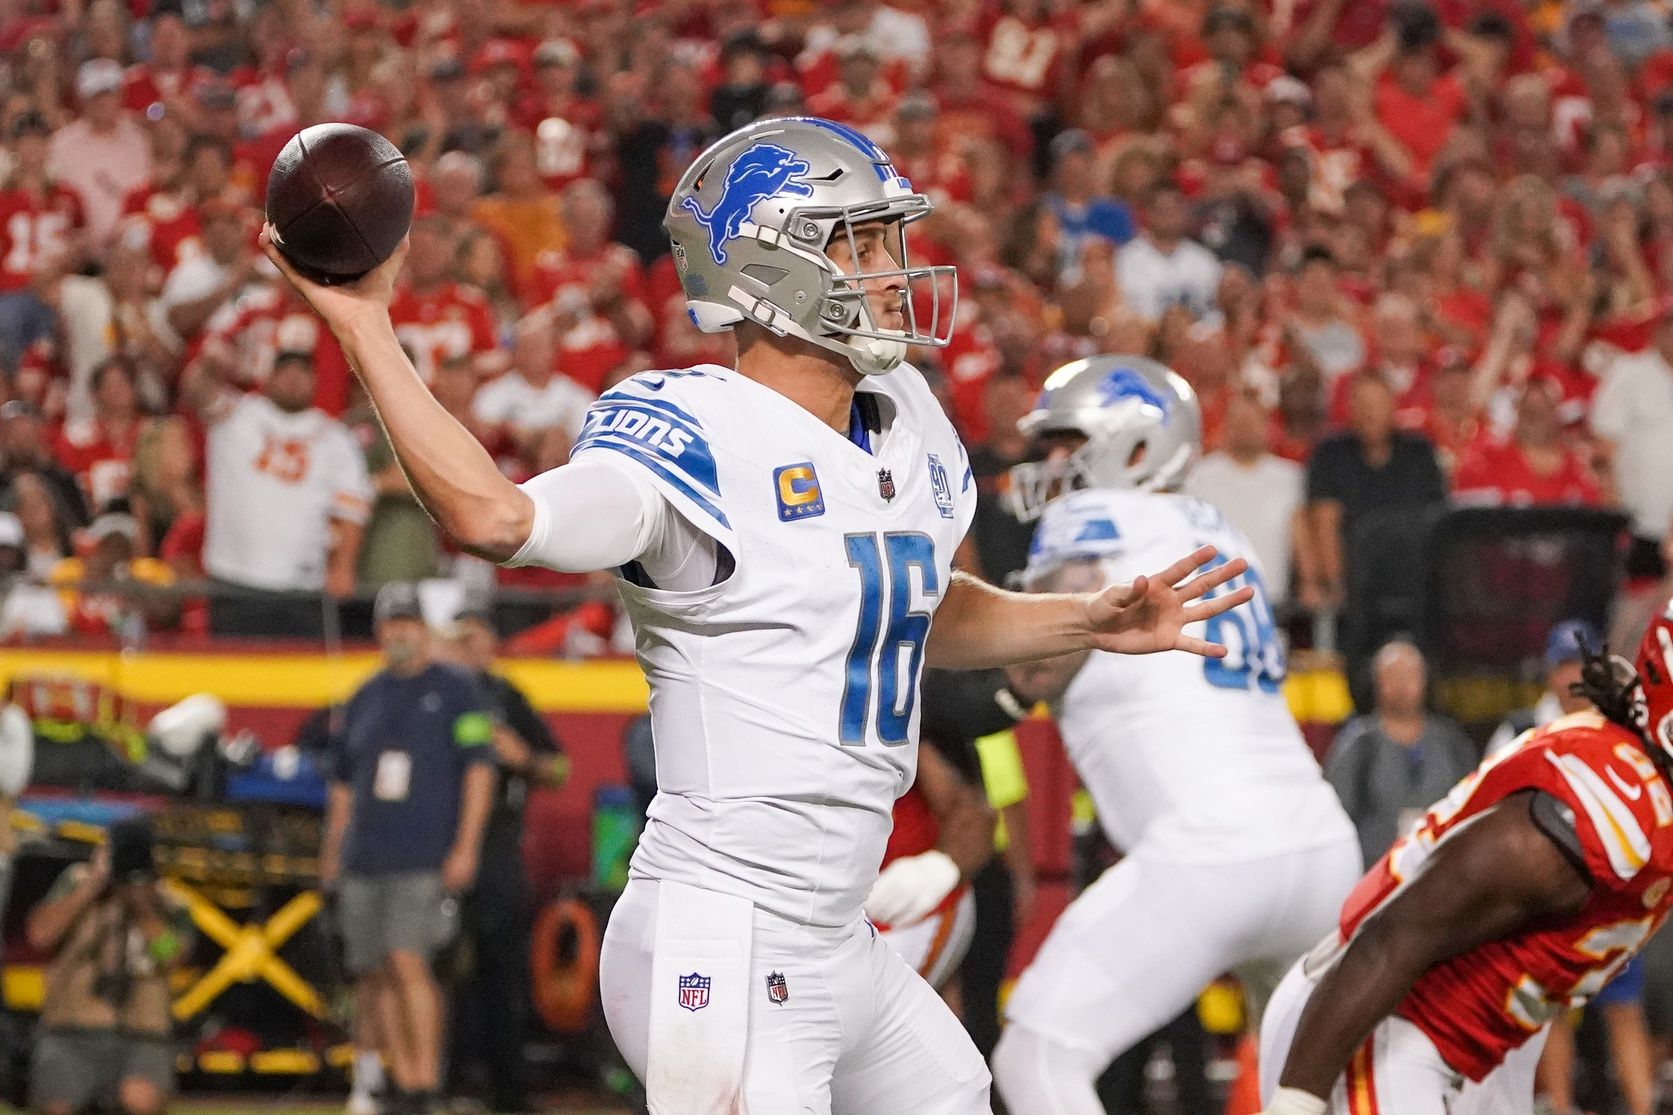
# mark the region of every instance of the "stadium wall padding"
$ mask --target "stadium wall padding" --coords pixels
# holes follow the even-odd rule
[[[75,674],[122,692],[142,720],[160,707],[196,692],[214,693],[229,706],[229,730],[253,730],[270,749],[288,744],[309,712],[346,697],[379,667],[379,656],[364,649],[333,656],[297,650],[217,647],[207,650],[132,651],[16,648],[0,650],[0,684],[19,674]],[[506,658],[497,667],[526,691],[533,705],[546,716],[571,757],[572,773],[565,786],[531,795],[523,855],[539,895],[554,894],[562,884],[591,874],[591,802],[596,788],[625,782],[620,742],[624,727],[644,710],[647,690],[638,666],[630,660],[578,662]],[[1018,737],[1031,787],[1029,813],[1042,884],[1040,910],[1019,937],[1014,963],[1031,954],[1067,900],[1068,822],[1075,777],[1049,721],[1038,717],[1023,725]],[[1290,675],[1285,692],[1315,752],[1321,755],[1337,724],[1352,712],[1344,678],[1334,670],[1306,670]]]

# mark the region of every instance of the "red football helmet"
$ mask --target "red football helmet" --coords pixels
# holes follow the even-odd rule
[[[1669,601],[1662,611],[1653,618],[1638,651],[1636,666],[1641,688],[1641,724],[1646,737],[1673,756],[1673,601]]]

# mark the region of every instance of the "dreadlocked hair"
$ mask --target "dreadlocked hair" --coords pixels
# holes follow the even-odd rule
[[[1583,648],[1581,680],[1572,687],[1575,692],[1592,702],[1603,716],[1610,721],[1635,732],[1642,731],[1638,711],[1639,680],[1634,666],[1621,656]]]
[[[1606,719],[1634,733],[1666,779],[1673,783],[1673,761],[1661,747],[1652,745],[1645,732],[1645,713],[1640,679],[1633,664],[1624,657],[1607,653],[1607,646],[1594,651],[1582,637],[1580,647],[1582,654],[1581,680],[1571,687],[1572,692],[1589,700]]]

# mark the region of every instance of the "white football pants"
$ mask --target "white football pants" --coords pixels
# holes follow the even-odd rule
[[[666,986],[653,979],[659,908],[659,889],[670,884],[636,879],[630,882],[611,915],[602,950],[600,979],[605,1017],[620,1052],[642,1081],[659,1053],[664,1064],[683,1062],[703,1103],[687,1105],[663,1072],[663,1108],[670,1112],[724,1110],[729,1115],[990,1115],[990,1078],[985,1064],[956,1018],[939,997],[863,919],[839,929],[802,926],[751,908],[744,964],[683,958],[662,964]],[[742,1065],[715,1064],[686,1056],[683,1049],[652,1050],[651,1032],[669,1033],[668,1023],[652,1020],[658,1012],[680,1024],[729,1026],[742,1017]],[[729,1074],[737,1081],[732,1106],[703,1106],[715,1094],[714,1081]],[[710,980],[694,998],[688,977],[699,974]],[[731,987],[713,972],[737,971]],[[714,895],[717,907],[742,900]],[[683,888],[681,902],[689,902],[691,888]],[[694,920],[684,907],[681,922]]]
[[[1232,864],[1177,863],[1139,849],[1103,874],[1068,907],[1017,984],[1007,1006],[1007,1026],[992,1061],[996,1083],[1009,1109],[1029,1115],[1103,1115],[1095,1082],[1113,1059],[1186,1010],[1209,983],[1230,970],[1240,975],[1253,1018],[1289,966],[1336,924],[1342,902],[1363,871],[1357,841],[1350,836],[1318,848]]]

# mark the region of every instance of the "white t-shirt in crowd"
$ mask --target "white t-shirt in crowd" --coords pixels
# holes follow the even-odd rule
[[[1216,506],[1250,543],[1263,578],[1268,599],[1275,603],[1288,598],[1291,565],[1293,517],[1304,499],[1304,471],[1298,464],[1268,453],[1247,466],[1223,452],[1216,452],[1205,457],[1191,473],[1184,485],[1186,493]]]
[[[153,304],[152,325],[160,336],[178,348],[184,347],[186,340],[178,335],[168,318],[169,312],[176,307],[198,301],[213,293],[225,284],[233,274],[232,268],[219,263],[207,253],[197,253],[180,262],[169,272],[158,297]]]
[[[248,394],[229,401],[210,417],[206,455],[206,518],[203,563],[210,576],[242,585],[269,590],[318,590],[324,585],[330,521],[364,522],[374,495],[361,449],[346,426],[316,408],[288,414],[263,395]]]
[[[1181,240],[1171,252],[1163,253],[1144,235],[1118,248],[1115,261],[1116,275],[1125,304],[1147,319],[1158,320],[1171,305],[1182,304],[1198,319],[1214,314],[1222,266],[1218,258],[1202,245],[1188,239]]]
[[[124,114],[110,133],[100,133],[85,119],[72,121],[56,131],[48,142],[47,169],[52,178],[78,193],[85,209],[89,235],[95,245],[102,247],[117,226],[126,193],[150,180],[151,146],[145,131],[129,114]]]
[[[1673,527],[1673,369],[1653,347],[1637,354],[1621,357],[1610,364],[1592,401],[1590,421],[1593,432],[1615,444],[1614,470],[1621,503],[1632,516],[1632,532],[1641,538],[1660,539]]]
[[[594,395],[566,376],[554,375],[544,387],[536,387],[513,370],[483,385],[474,397],[472,411],[480,421],[497,424],[508,424],[520,430],[540,430],[559,426],[573,439],[579,435],[587,409],[595,399]]]

